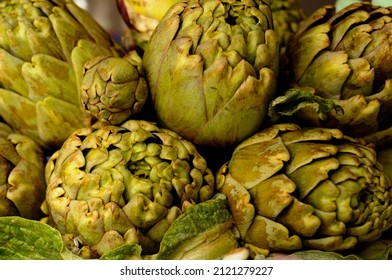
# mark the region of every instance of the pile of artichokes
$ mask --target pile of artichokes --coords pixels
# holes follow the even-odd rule
[[[3,0],[0,6],[0,259],[267,259],[284,254],[289,258],[332,257],[340,260],[352,255],[357,259],[370,258],[367,249],[391,243],[390,236],[392,224],[392,67],[392,6],[366,1],[338,1],[307,15],[296,0],[205,0],[171,1],[143,1],[137,8],[132,0],[118,0],[113,4],[128,28],[122,41],[116,41],[93,17],[70,0]],[[392,251],[385,258],[392,258]]]

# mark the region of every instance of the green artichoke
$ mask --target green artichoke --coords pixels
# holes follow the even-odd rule
[[[372,147],[347,136],[337,129],[319,128],[300,128],[297,124],[283,123],[267,128],[247,139],[237,146],[229,162],[223,165],[216,176],[217,190],[227,196],[228,204],[243,242],[275,252],[287,252],[308,249],[316,249],[326,251],[340,251],[354,248],[357,244],[377,239],[392,226],[392,181],[384,172],[381,165],[377,160],[375,151]]]
[[[333,5],[324,6],[316,11],[302,22],[299,30],[292,38],[286,51],[289,61],[288,67],[290,74],[289,92],[273,101],[276,112],[285,111],[282,116],[292,109],[290,114],[298,118],[305,125],[339,128],[347,135],[354,137],[371,137],[373,142],[379,146],[388,144],[387,140],[392,138],[391,134],[392,126],[392,45],[389,39],[392,35],[392,7],[386,8],[372,5],[366,2],[352,4],[337,13]],[[297,104],[293,105],[294,94],[298,87],[302,88]],[[325,103],[332,102],[334,106],[325,106],[326,112],[321,111],[320,102]],[[308,88],[308,95],[304,92],[303,88]]]
[[[12,131],[12,129],[0,121],[0,216],[21,216],[25,218],[38,220],[43,216],[40,207],[45,198],[45,183],[44,170],[46,160],[42,149],[34,140],[24,135]]]
[[[4,0],[0,4],[0,116],[18,132],[30,137],[36,141],[46,149],[54,150],[60,147],[62,143],[75,129],[83,127],[89,124],[89,116],[84,110],[80,101],[80,90],[83,66],[87,60],[100,55],[116,55],[121,53],[120,47],[112,40],[110,36],[88,13],[77,6],[70,0]]]
[[[42,208],[48,215],[46,220],[61,232],[73,252],[77,252],[85,258],[96,257],[125,244],[140,244],[143,249],[143,254],[152,254],[158,251],[160,241],[171,224],[188,207],[211,198],[214,194],[214,177],[205,160],[198,152],[192,143],[182,139],[174,132],[159,128],[151,122],[136,120],[128,120],[120,126],[114,126],[97,122],[90,128],[83,128],[76,131],[66,140],[61,148],[53,154],[49,160],[45,170],[47,184],[46,201]]]
[[[153,103],[160,124],[197,145],[213,147],[226,147],[239,142],[256,131],[262,126],[269,102],[275,94],[278,74],[279,46],[278,36],[273,27],[271,9],[268,1],[254,0],[239,1],[227,0],[193,0],[175,4],[171,7],[156,27],[146,47],[143,57],[143,64]]]
[[[149,93],[147,85],[141,65],[141,59],[136,51],[131,51],[125,57],[99,56],[90,60],[84,65],[84,69],[81,90],[81,94],[82,102],[86,110],[99,121],[104,121],[114,125],[120,124],[130,117],[133,116],[141,111],[145,103]]]

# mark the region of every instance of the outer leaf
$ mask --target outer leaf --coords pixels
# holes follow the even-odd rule
[[[71,253],[65,248],[60,232],[48,225],[40,222],[19,217],[0,217],[0,259],[7,260],[13,259],[16,260],[45,260],[78,259],[80,258]]]
[[[225,235],[231,224],[231,215],[226,206],[226,199],[216,198],[198,204],[190,208],[176,220],[168,230],[162,240],[160,246],[160,250],[157,256],[157,259],[173,259],[173,256],[180,257],[198,246],[218,239],[223,236],[225,237],[221,240],[221,247],[224,247],[233,240]],[[210,251],[219,250],[219,246],[210,247],[207,245],[203,253],[197,253],[195,257],[203,259],[211,253]],[[229,249],[221,254],[219,252],[216,257],[221,256],[229,251]],[[233,245],[231,249],[236,248]],[[201,238],[203,241],[199,242]]]
[[[284,95],[280,96],[275,99],[270,103],[269,108],[268,114],[273,122],[277,122],[285,117],[290,117],[304,111],[310,111],[313,113],[308,116],[310,117],[313,115],[317,120],[314,121],[318,123],[318,119],[322,120],[326,119],[328,113],[334,110],[341,112],[341,107],[336,105],[332,100],[323,98],[314,94],[314,90],[310,88],[294,88],[287,91]]]

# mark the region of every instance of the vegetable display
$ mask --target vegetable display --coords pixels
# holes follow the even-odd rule
[[[121,38],[104,28],[88,9],[81,8],[72,0],[0,0],[0,260],[260,260],[281,259],[392,260],[392,60],[392,7],[389,1],[340,0],[306,13],[298,0],[116,0],[112,7],[125,25]]]

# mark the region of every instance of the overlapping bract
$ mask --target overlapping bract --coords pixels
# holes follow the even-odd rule
[[[43,214],[40,209],[40,207],[45,198],[45,182],[44,171],[46,160],[43,152],[37,143],[30,138],[24,135],[16,133],[8,126],[0,121],[0,216],[21,216],[25,218],[39,220]]]
[[[63,141],[77,128],[83,127],[89,122],[88,117],[80,103],[80,89],[83,66],[88,59],[100,55],[115,55],[121,50],[112,40],[109,34],[85,11],[69,0],[55,0],[51,1],[33,0],[8,0],[0,2],[0,116],[18,132],[31,137],[46,149],[51,150],[59,148]]]
[[[136,51],[130,51],[125,57],[99,56],[88,61],[84,66],[83,76],[81,90],[81,98],[85,109],[99,121],[103,121],[115,125],[120,124],[141,111],[147,99],[149,93],[148,88],[141,65],[141,58]]]
[[[83,128],[72,134],[65,142],[61,149],[54,153],[47,164],[46,171],[47,190],[45,206],[49,215],[48,222],[53,224],[69,241],[76,253],[81,248],[80,254],[84,257],[92,257],[103,254],[109,250],[125,244],[141,244],[144,254],[156,253],[163,235],[175,219],[187,208],[196,203],[210,199],[214,193],[214,178],[205,160],[198,152],[193,144],[181,138],[175,133],[158,127],[152,123],[146,121],[130,120],[119,126],[111,126],[97,123],[91,128]]]
[[[294,124],[278,124],[262,131],[242,142],[235,150],[229,163],[222,166],[216,177],[218,190],[227,196],[229,206],[243,241],[259,247],[268,249],[272,252],[296,251],[311,248],[326,251],[339,251],[353,248],[360,242],[375,240],[385,231],[392,226],[392,181],[383,171],[373,148],[346,136],[339,129],[315,128],[301,128]]]
[[[173,5],[158,24],[147,45],[143,57],[143,64],[151,93],[154,107],[159,120],[163,126],[175,131],[180,135],[198,145],[224,147],[238,142],[255,132],[262,126],[269,102],[275,94],[278,71],[279,43],[277,34],[273,28],[271,9],[268,2],[261,1],[193,0]]]

